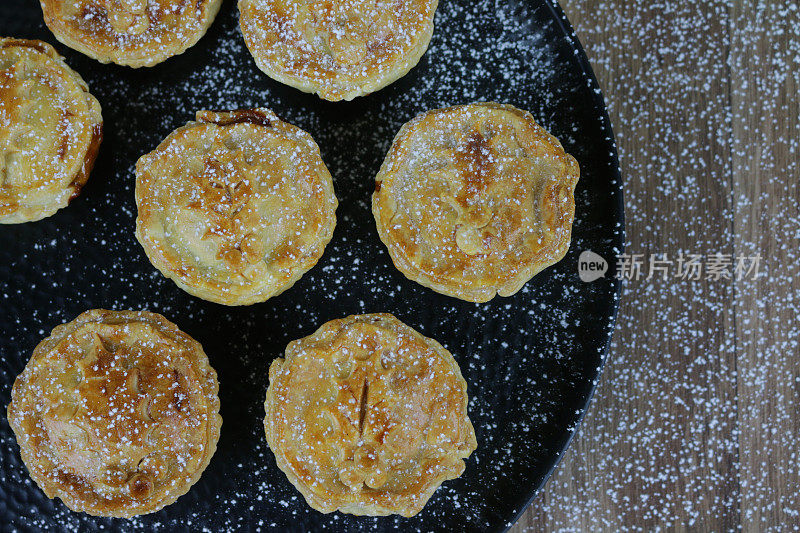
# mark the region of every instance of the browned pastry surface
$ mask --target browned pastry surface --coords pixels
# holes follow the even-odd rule
[[[579,168],[575,159],[564,151],[559,141],[538,125],[530,114],[508,105],[479,103],[430,111],[415,118],[400,130],[376,178],[376,186],[372,204],[380,238],[386,245],[396,267],[409,278],[444,294],[475,302],[486,302],[496,295],[507,296],[515,293],[535,274],[560,260],[569,248],[574,212],[574,189],[579,177]]]
[[[472,425],[468,417],[466,384],[452,355],[434,340],[424,337],[389,314],[368,314],[330,321],[310,336],[291,342],[287,347],[284,358],[273,361],[269,373],[270,382],[265,403],[265,429],[268,444],[275,454],[278,465],[304,496],[311,507],[326,513],[337,510],[358,515],[413,515],[419,512],[439,485],[462,474],[465,460],[477,446]]]
[[[14,385],[7,415],[30,475],[50,498],[60,497],[69,508],[99,516],[127,517],[157,511],[188,491],[199,478],[215,451],[221,426],[217,377],[200,345],[161,315],[147,312],[94,310],[85,312],[71,322],[57,327],[37,346],[27,366]]]
[[[268,109],[256,109],[227,112],[198,111],[197,120],[171,133],[153,152],[142,156],[136,166],[137,237],[154,266],[188,292],[203,299],[229,305],[244,305],[263,301],[286,290],[317,263],[332,235],[337,204],[330,174],[322,161],[318,147],[308,133],[279,119]]]
[[[351,100],[355,97],[375,91],[400,78],[416,65],[428,46],[433,30],[433,18],[439,0],[239,0],[240,26],[246,43],[260,69],[274,79],[307,92],[312,92],[327,100]]]
[[[152,66],[184,51],[196,43],[205,33],[212,23],[220,7],[221,0],[40,0],[46,24],[59,41],[103,63],[112,62],[133,67]]]
[[[38,220],[53,214],[78,195],[89,176],[102,138],[102,121],[100,105],[88,91],[88,87],[81,77],[67,66],[62,57],[48,44],[41,41],[6,38],[0,38],[0,223],[19,223]]]

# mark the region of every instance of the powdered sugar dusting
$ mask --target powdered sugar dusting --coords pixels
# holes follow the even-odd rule
[[[629,221],[628,253],[666,254],[673,259],[680,253],[761,255],[762,271],[758,279],[703,281],[655,278],[628,282],[622,300],[620,324],[604,379],[582,430],[564,463],[533,507],[531,530],[575,530],[654,531],[671,529],[781,531],[797,530],[800,505],[798,458],[798,321],[800,217],[798,213],[800,45],[800,10],[795,2],[632,2],[569,2],[570,11],[604,86],[620,146]]]
[[[303,2],[272,0],[242,0],[239,5],[242,34],[259,67],[274,78],[306,91],[313,92],[328,100],[350,100],[356,96],[369,93],[382,87],[401,76],[416,64],[429,43],[437,0],[336,0],[325,2]]]
[[[187,291],[210,301],[232,305],[241,305],[264,301],[288,288],[318,261],[333,232],[336,203],[330,176],[319,156],[319,149],[305,132],[281,121],[268,109],[226,113],[198,112],[199,122],[192,122],[170,134],[157,148],[137,161],[137,237],[155,266]]]
[[[218,11],[221,0],[200,0],[176,2],[172,0],[43,0],[42,7],[47,24],[58,38],[70,46],[102,62],[112,62],[136,67],[151,66],[185,50],[203,36]]]

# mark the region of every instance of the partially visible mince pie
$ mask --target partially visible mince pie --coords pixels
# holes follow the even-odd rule
[[[240,25],[245,41],[259,68],[272,78],[306,92],[316,93],[322,98],[333,101],[347,100],[379,90],[403,76],[420,61],[431,39],[438,0],[328,0],[324,1],[292,0],[239,0]]]
[[[288,343],[284,358],[275,359],[270,368],[264,420],[267,442],[275,455],[278,466],[303,495],[310,506],[324,513],[338,511],[359,515],[416,515],[442,482],[460,476],[465,468],[465,460],[476,448],[475,434],[467,412],[468,401],[466,384],[452,355],[436,341],[425,337],[389,314],[370,314],[329,321],[310,336]]]
[[[318,262],[333,233],[337,204],[331,176],[321,158],[319,148],[308,133],[279,119],[268,109],[256,109],[225,112],[199,111],[195,121],[175,130],[152,152],[141,157],[136,165],[136,201],[138,208],[136,235],[152,264],[184,290],[203,299],[227,305],[243,305],[261,302],[286,290]]]
[[[161,315],[147,312],[94,310],[83,313],[72,322],[58,326],[37,346],[27,366],[14,384],[7,415],[20,447],[22,458],[32,477],[49,498],[60,498],[70,509],[98,516],[129,517],[153,512],[178,500],[199,478],[216,450],[221,424],[217,377],[200,345]]]
[[[212,23],[220,7],[220,0],[40,0],[45,22],[57,39],[66,45],[86,55],[103,63],[111,62],[132,67],[152,66],[184,51],[195,44],[206,32]]]
[[[407,277],[443,294],[474,302],[486,302],[496,295],[507,296],[514,294],[537,273],[560,260],[569,248],[575,206],[573,193],[580,174],[577,160],[565,152],[558,140],[537,124],[529,113],[508,105],[492,103],[477,103],[431,111],[418,116],[401,128],[376,178],[372,207],[379,234],[397,268]]]
[[[102,118],[100,104],[89,92],[86,84],[78,74],[68,67],[52,46],[41,41],[6,38],[0,38],[0,223],[10,224],[38,220],[52,215],[78,195],[90,175],[102,138]]]

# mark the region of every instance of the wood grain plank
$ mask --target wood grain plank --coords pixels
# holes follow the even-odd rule
[[[795,2],[754,2],[736,1],[731,22],[732,47],[733,171],[736,206],[735,226],[736,248],[745,255],[759,255],[763,258],[762,277],[755,282],[748,278],[737,283],[738,391],[743,530],[748,531],[788,529],[800,523],[800,462],[798,440],[800,433],[800,348],[797,343],[800,336],[800,204],[800,42],[800,9]]]
[[[627,281],[611,355],[592,406],[576,440],[552,479],[513,531],[657,529],[731,530],[740,524],[737,443],[735,331],[732,306],[734,290],[732,279],[691,281],[673,278]],[[591,60],[608,101],[620,151],[627,206],[629,253],[668,254],[674,260],[678,253],[733,254],[729,74],[726,62],[730,41],[728,4],[720,1],[680,3],[609,0],[570,0],[563,4]]]

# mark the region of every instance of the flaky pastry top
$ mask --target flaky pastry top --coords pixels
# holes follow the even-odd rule
[[[215,451],[221,425],[217,377],[200,345],[161,315],[147,312],[94,310],[85,312],[70,323],[59,326],[37,346],[27,366],[14,385],[7,415],[30,475],[50,498],[60,497],[70,509],[100,516],[128,517],[153,512],[175,501],[197,481]]]
[[[0,223],[18,223],[37,220],[52,215],[79,194],[91,171],[102,137],[102,119],[100,106],[81,77],[71,69],[50,45],[41,41],[6,38],[0,38]]]
[[[276,359],[269,369],[270,382],[265,403],[265,428],[267,440],[276,457],[277,464],[304,496],[310,506],[322,512],[338,511],[360,515],[417,514],[443,481],[458,477],[465,469],[464,461],[477,446],[473,427],[468,417],[466,384],[452,355],[437,342],[421,335],[389,314],[368,314],[330,321],[310,336],[289,343],[284,358]]]
[[[401,77],[417,64],[429,44],[433,30],[433,18],[439,0],[326,0],[322,1],[300,0],[239,0],[240,25],[245,41],[259,68],[273,78],[304,91],[316,93],[322,98],[333,101],[346,100],[378,90]]]
[[[532,276],[561,259],[569,248],[575,206],[573,193],[580,174],[577,161],[564,151],[559,141],[536,123],[531,115],[512,106],[492,103],[479,103],[431,111],[420,115],[401,128],[377,176],[372,206],[379,233],[398,269],[409,278],[444,294],[475,302],[488,301],[496,295],[508,296],[518,291]]]
[[[189,293],[207,300],[229,305],[244,305],[263,301],[288,289],[307,271],[317,263],[332,235],[337,204],[331,177],[320,156],[319,148],[308,133],[279,119],[267,108],[226,112],[199,111],[196,120],[171,133],[154,151],[141,157],[136,166],[137,237],[154,266]]]
[[[196,43],[204,34],[213,21],[220,7],[221,0],[40,0],[46,24],[59,41],[103,63],[112,62],[133,67],[152,66],[184,51]]]

